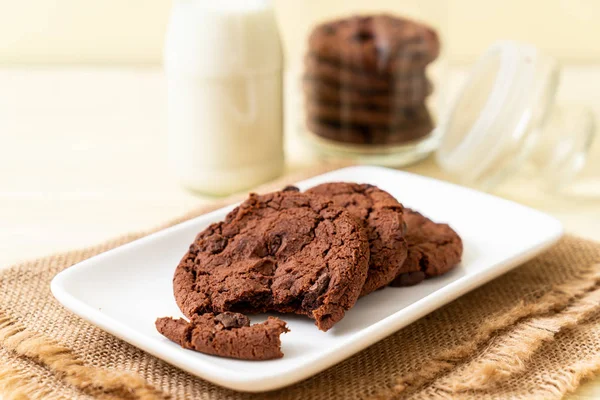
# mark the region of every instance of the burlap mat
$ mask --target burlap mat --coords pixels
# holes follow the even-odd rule
[[[80,261],[138,238],[150,232],[126,235],[94,247],[56,255],[17,265],[0,273],[0,391],[6,399],[160,399],[170,397],[176,399],[350,399],[358,398],[554,399],[574,390],[583,379],[590,377],[600,368],[600,268],[594,264],[600,262],[600,244],[568,236],[545,254],[442,308],[344,362],[308,380],[279,391],[255,395],[238,393],[218,387],[187,374],[105,333],[63,309],[53,298],[49,289],[50,280],[60,271]],[[199,210],[169,225],[222,206],[223,202]],[[262,190],[281,187],[286,182],[279,181]],[[287,178],[287,183],[297,180],[298,176]]]

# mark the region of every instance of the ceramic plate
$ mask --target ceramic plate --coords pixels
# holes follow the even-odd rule
[[[82,262],[58,274],[52,282],[52,292],[59,302],[76,314],[112,334],[194,375],[222,386],[241,391],[257,392],[277,389],[305,379],[347,358],[462,295],[510,270],[546,249],[560,238],[563,231],[559,221],[536,210],[473,190],[413,174],[384,168],[362,166],[341,169],[298,183],[301,190],[324,182],[347,181],[374,184],[391,193],[405,205],[420,211],[434,220],[449,223],[464,239],[464,254],[462,263],[450,273],[409,288],[386,288],[360,299],[339,323],[326,333],[319,331],[310,319],[299,316],[283,316],[292,332],[282,335],[283,359],[267,361],[241,361],[206,355],[182,348],[166,339],[155,330],[154,320],[162,316],[182,316],[175,302],[172,291],[172,278],[175,267],[198,232],[211,223],[222,220],[233,207],[226,207],[135,241]],[[267,315],[252,316],[252,323],[265,320]]]

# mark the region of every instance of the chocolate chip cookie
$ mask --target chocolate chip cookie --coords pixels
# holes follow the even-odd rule
[[[410,95],[411,98],[425,98],[430,90],[431,84],[428,80],[424,70],[420,70],[412,71],[407,74],[398,74],[386,75],[354,70],[343,66],[339,66],[325,60],[320,59],[314,55],[310,54],[305,58],[305,78],[314,80],[326,82],[338,88],[343,87],[348,89],[366,92],[383,92],[401,95]]]
[[[422,69],[437,58],[440,50],[440,45],[437,33],[428,26],[409,19],[383,14],[368,16],[357,16],[324,23],[316,27],[312,32],[309,38],[309,50],[318,57],[339,65],[349,66],[355,69],[386,74],[403,73],[413,70]]]
[[[376,107],[391,112],[400,108],[412,107],[424,104],[425,100],[431,93],[433,88],[431,84],[427,79],[423,80],[416,79],[397,84],[386,90],[368,90],[356,89],[350,86],[343,85],[339,86],[326,80],[315,79],[307,75],[303,81],[303,89],[307,103],[316,102],[337,105],[363,107],[367,108]]]
[[[280,335],[288,331],[285,321],[270,316],[266,322],[251,325],[248,317],[238,313],[226,312],[218,315],[210,313],[193,316],[190,322],[183,319],[163,318],[158,318],[155,324],[158,331],[167,338],[187,349],[195,350],[203,353],[225,357],[249,360],[268,360],[282,357]]]
[[[447,224],[436,223],[414,210],[406,209],[404,219],[407,225],[406,239],[408,243],[408,256],[402,269],[402,273],[389,285],[394,286],[408,286],[416,284],[426,278],[443,274],[455,267],[461,260],[463,249],[462,241],[459,235]]]
[[[379,111],[377,108],[367,109],[359,107],[343,106],[336,106],[322,103],[317,105],[315,102],[306,104],[306,113],[308,118],[316,120],[329,121],[335,122],[342,121],[346,124],[362,124],[375,127],[393,129],[400,126],[420,126],[422,122],[430,120],[430,115],[425,105],[415,107],[398,109],[394,112]]]
[[[365,295],[389,284],[398,274],[407,257],[407,244],[404,238],[403,206],[390,194],[372,185],[341,182],[321,184],[306,191],[306,193],[319,195],[332,200],[334,204],[347,210],[355,217],[362,221],[368,234],[370,250],[369,268],[366,280],[360,295]]]
[[[263,195],[251,194],[248,199],[228,214],[223,222],[212,224],[198,235],[176,269],[174,279],[174,296],[182,312],[189,318],[209,312],[217,313],[227,311],[246,313],[259,313],[269,311],[304,314],[314,319],[319,329],[326,331],[343,318],[345,312],[354,305],[364,284],[367,274],[369,255],[369,242],[362,225],[347,211],[323,197],[286,190]]]
[[[433,121],[429,118],[414,124],[409,124],[393,127],[383,127],[366,124],[352,124],[308,118],[306,122],[307,128],[317,136],[337,142],[361,145],[361,144],[378,145],[401,145],[425,137],[431,133],[434,127]]]

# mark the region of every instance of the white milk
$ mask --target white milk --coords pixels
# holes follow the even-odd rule
[[[165,50],[165,67],[168,84],[169,152],[171,163],[183,185],[199,192],[222,195],[251,187],[275,177],[281,173],[283,165],[282,76],[282,52],[271,3],[267,0],[177,0],[174,4],[167,34]]]

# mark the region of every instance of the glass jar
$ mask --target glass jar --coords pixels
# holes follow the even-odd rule
[[[288,106],[286,111],[290,124],[286,128],[296,133],[320,156],[390,166],[401,166],[422,159],[437,147],[438,139],[436,124],[439,108],[443,103],[443,75],[445,71],[444,59],[447,5],[445,0],[407,0],[403,1],[377,0],[368,1],[348,0],[327,1],[308,0],[300,2],[280,1],[276,3],[287,51],[288,73]]]
[[[441,169],[458,183],[505,196],[535,206],[540,199],[547,203],[551,196],[554,200],[565,199],[599,200],[600,196],[600,163],[588,155],[596,137],[596,125],[593,113],[584,105],[556,103],[556,95],[560,80],[560,67],[554,59],[531,44],[510,41],[500,41],[491,46],[474,66],[456,99],[441,120],[438,128],[443,135],[436,157]]]

